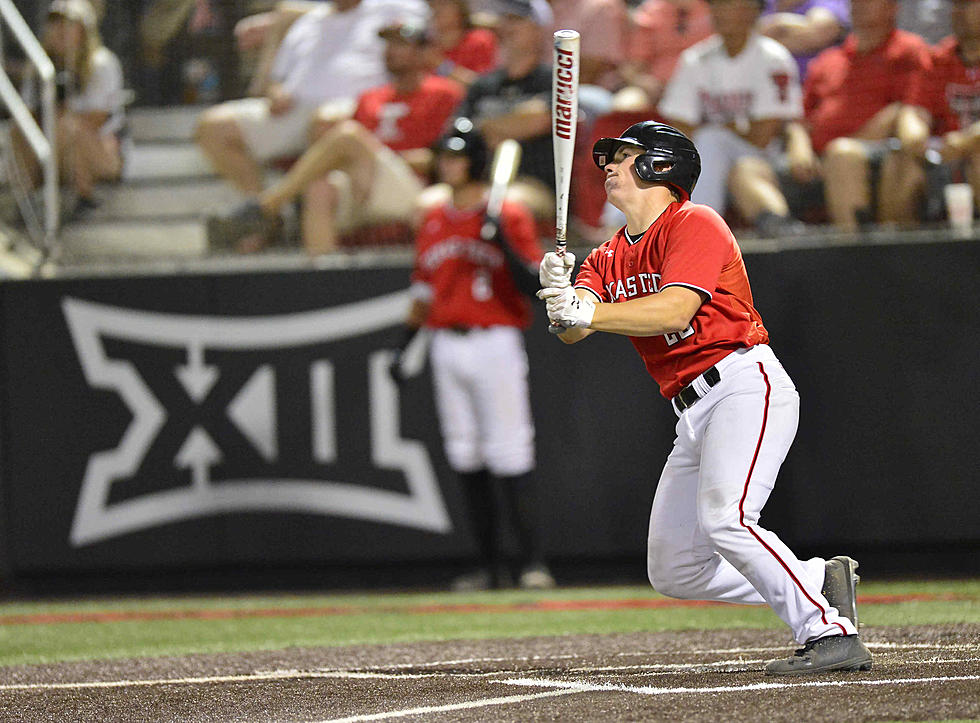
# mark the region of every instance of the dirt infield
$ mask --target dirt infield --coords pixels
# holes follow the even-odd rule
[[[310,648],[228,655],[210,655],[0,668],[0,721],[324,721],[415,720],[438,721],[718,721],[842,721],[967,719],[980,717],[980,624],[867,629],[862,635],[875,656],[873,671],[794,679],[770,679],[761,674],[766,660],[792,653],[785,631],[701,631],[329,648]]]

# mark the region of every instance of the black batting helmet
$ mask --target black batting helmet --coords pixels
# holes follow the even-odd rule
[[[671,126],[649,120],[632,125],[617,138],[601,138],[595,142],[593,149],[593,160],[601,170],[613,160],[614,155],[622,145],[627,144],[644,148],[645,152],[635,158],[635,168],[638,175],[643,181],[666,184],[678,191],[685,200],[689,199],[700,173],[701,165],[699,153],[691,140],[684,134]],[[655,171],[655,163],[672,163],[667,170]]]
[[[485,140],[469,118],[461,117],[455,120],[450,130],[436,142],[435,152],[448,152],[462,154],[468,157],[470,162],[469,173],[470,178],[476,180],[482,178],[487,167],[488,159],[488,151]]]

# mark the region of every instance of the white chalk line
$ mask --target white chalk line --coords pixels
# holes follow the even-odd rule
[[[331,719],[319,723],[356,723],[386,720],[395,718],[522,703],[544,697],[570,694],[602,692],[626,692],[647,695],[666,695],[690,693],[719,693],[807,687],[818,687],[856,685],[877,685],[957,681],[964,680],[980,680],[980,675],[865,681],[810,681],[802,683],[762,683],[737,686],[723,686],[711,688],[692,688],[688,687],[664,688],[628,686],[619,684],[595,684],[534,679],[512,679],[490,682],[499,684],[526,687],[548,687],[553,689],[547,693],[474,700],[461,703],[438,706],[430,706]]]
[[[324,678],[404,680],[451,676],[488,677],[510,674],[521,674],[520,670],[468,671],[434,671],[425,673],[388,672],[366,668],[340,670],[273,670],[242,674],[170,678],[34,683],[18,683],[0,684],[0,691],[35,691],[65,689],[101,689],[171,685],[194,685],[237,682]],[[603,672],[669,673],[674,672],[681,674],[716,668],[729,668],[767,663],[766,659],[752,660],[737,659],[700,663],[672,663],[570,668],[568,672],[589,674]],[[470,658],[387,665],[383,666],[385,670],[422,669],[451,665],[503,662],[533,662],[576,659],[583,656],[573,655],[536,656]],[[973,650],[972,646],[964,645],[877,643],[865,643],[869,648],[941,650]],[[740,654],[750,652],[772,652],[785,650],[779,646],[758,648],[699,649],[686,650],[685,655],[700,654]],[[912,661],[908,664],[974,662],[976,658],[948,659],[935,657],[929,659]],[[649,651],[617,654],[624,657],[662,655],[666,651]]]
[[[750,691],[816,687],[833,687],[899,685],[914,683],[937,683],[973,680],[980,680],[980,675],[967,675],[965,676],[938,676],[919,678],[899,678],[868,680],[811,681],[796,683],[786,683],[764,682],[732,686],[700,687],[676,687],[630,686],[622,684],[561,681],[544,679],[519,678],[491,681],[498,684],[522,687],[540,687],[587,692],[628,692],[646,695],[666,695],[743,692]]]
[[[359,723],[367,721],[376,721],[402,717],[454,711],[520,703],[542,698],[573,694],[581,691],[575,690],[563,689],[540,693],[474,700],[455,704],[449,704],[438,706],[429,706],[370,714],[365,714],[326,720],[319,723]]]
[[[263,681],[320,678],[371,679],[405,680],[438,677],[444,677],[445,674],[435,673],[417,674],[338,670],[310,671],[280,670],[242,674],[176,678],[136,679],[105,681],[86,681],[55,683],[6,684],[0,685],[0,691],[29,690],[88,689],[168,685],[189,685],[234,682]]]

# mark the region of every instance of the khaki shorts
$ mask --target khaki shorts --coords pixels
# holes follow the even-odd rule
[[[332,171],[328,177],[338,194],[338,204],[336,212],[336,229],[342,233],[364,226],[393,221],[410,221],[417,211],[419,196],[423,189],[422,183],[408,164],[398,153],[386,147],[381,147],[375,155],[375,174],[370,193],[363,203],[357,201],[353,195],[351,180],[347,174],[341,171]]]
[[[310,130],[317,113],[323,107],[316,105],[297,105],[287,112],[277,115],[270,114],[268,98],[245,98],[226,102],[224,109],[232,115],[241,130],[247,147],[254,158],[262,162],[298,156],[310,146]]]

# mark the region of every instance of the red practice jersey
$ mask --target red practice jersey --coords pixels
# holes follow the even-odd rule
[[[622,228],[611,239],[592,251],[583,263],[576,278],[575,287],[592,291],[603,303],[619,303],[647,296],[674,284],[707,294],[710,298],[699,308],[687,329],[681,332],[647,337],[630,337],[651,375],[659,384],[663,397],[671,398],[696,377],[734,350],[768,342],[768,334],[753,304],[750,286],[740,250],[730,230],[722,218],[710,207],[686,201],[671,203],[636,243],[631,243]]]
[[[458,84],[445,78],[429,75],[413,93],[399,94],[391,84],[380,86],[366,91],[359,97],[354,119],[371,131],[379,140],[395,151],[400,151],[429,147],[439,138],[447,122],[462,99],[463,93]]]
[[[473,210],[458,210],[449,203],[434,208],[424,216],[417,239],[413,285],[426,287],[428,300],[432,304],[425,325],[432,327],[485,327],[501,325],[527,328],[532,318],[530,302],[516,287],[500,246],[480,240],[480,230],[485,219],[485,207]],[[542,253],[533,218],[523,205],[504,202],[501,218],[501,228],[511,247],[530,266],[539,264]]]
[[[965,129],[980,119],[980,66],[965,66],[959,54],[959,42],[952,36],[944,40],[932,50],[933,69],[931,73],[924,77],[919,85],[915,103],[929,110],[933,117],[933,133],[938,136],[953,131]]]

